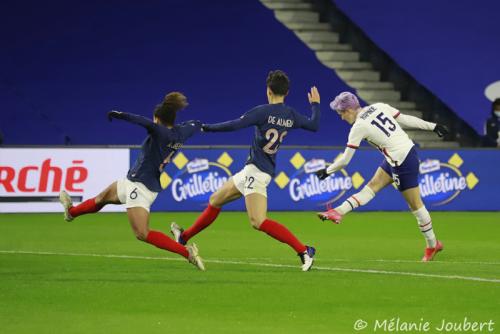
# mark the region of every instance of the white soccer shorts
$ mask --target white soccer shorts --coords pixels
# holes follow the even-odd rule
[[[117,181],[117,191],[118,197],[121,203],[125,204],[125,208],[141,207],[145,209],[149,212],[151,206],[159,193],[150,191],[145,185],[139,182],[135,182],[128,180],[127,178]]]
[[[267,197],[267,187],[271,181],[271,177],[269,174],[265,173],[260,170],[253,164],[249,164],[244,167],[241,171],[233,175],[233,181],[237,189],[245,196],[249,195],[253,193],[257,193]]]

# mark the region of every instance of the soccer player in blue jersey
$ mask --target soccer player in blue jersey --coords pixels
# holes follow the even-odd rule
[[[284,139],[291,130],[300,128],[312,131],[317,131],[319,127],[320,115],[320,98],[317,88],[313,87],[308,95],[309,101],[312,106],[312,117],[308,118],[283,103],[289,91],[289,80],[286,74],[279,70],[269,72],[267,79],[267,95],[269,104],[257,106],[243,115],[238,119],[216,124],[203,124],[203,131],[212,132],[233,131],[251,126],[255,126],[255,136],[245,168],[227,181],[224,185],[211,195],[208,206],[191,227],[185,231],[173,222],[171,226],[171,231],[178,242],[184,244],[191,238],[212,223],[218,215],[222,206],[243,196],[244,196],[248,215],[251,225],[256,229],[264,232],[277,240],[287,244],[295,250],[302,260],[302,271],[308,271],[312,266],[315,249],[303,244],[284,226],[275,221],[267,218],[267,187],[275,173],[275,161],[278,150]]]
[[[176,114],[188,105],[186,97],[182,93],[172,92],[165,96],[164,100],[155,108],[153,120],[141,116],[123,112],[113,111],[108,113],[109,120],[120,119],[143,127],[147,130],[148,134],[141,147],[141,152],[134,165],[129,171],[126,178],[113,183],[94,198],[89,199],[74,207],[70,197],[64,190],[60,194],[60,201],[65,211],[64,215],[66,221],[71,221],[80,215],[97,212],[108,204],[125,204],[129,221],[133,231],[138,240],[146,242],[155,246],[181,255],[201,270],[205,269],[195,244],[186,247],[171,239],[160,231],[149,230],[150,207],[161,190],[160,175],[165,165],[169,163],[176,152],[181,148],[185,141],[201,129],[201,123],[197,121],[190,121],[175,125]]]

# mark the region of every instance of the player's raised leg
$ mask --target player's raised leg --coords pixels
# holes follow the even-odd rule
[[[190,239],[214,222],[221,210],[222,206],[241,197],[242,195],[240,191],[236,187],[232,178],[231,178],[223,184],[219,189],[210,196],[209,203],[208,205],[192,226],[185,230],[175,223],[171,223],[171,231],[178,243],[185,244]]]
[[[363,187],[361,191],[351,196],[336,208],[323,212],[318,213],[318,217],[323,220],[330,220],[335,223],[340,223],[342,218],[344,215],[361,206],[365,205],[372,200],[379,191],[393,182],[393,180],[389,173],[382,167],[379,167],[372,178],[365,187]]]
[[[160,248],[180,255],[187,259],[191,263],[201,270],[205,270],[203,263],[198,254],[198,250],[195,244],[187,247],[178,243],[171,239],[163,233],[159,231],[149,230],[149,212],[145,209],[141,207],[127,208],[127,214],[130,224],[135,235],[138,240],[146,242]]]
[[[117,182],[114,182],[110,185],[94,198],[91,198],[83,202],[76,206],[73,206],[71,198],[65,190],[61,191],[59,197],[60,201],[64,208],[65,212],[64,216],[66,221],[71,221],[78,216],[90,213],[94,213],[100,211],[105,205],[110,204],[121,204],[117,192]]]
[[[249,219],[252,226],[256,229],[266,233],[273,238],[279,241],[287,244],[294,249],[296,253],[300,256],[302,263],[302,270],[307,271],[312,267],[314,259],[315,249],[301,243],[298,238],[283,225],[277,222],[267,218],[267,197],[258,193],[253,193],[245,196],[245,202]]]
[[[425,239],[427,244],[422,261],[425,262],[431,261],[437,253],[443,249],[442,243],[438,240],[437,240],[434,232],[430,215],[421,199],[419,187],[415,187],[402,191],[402,195],[403,195],[417,221],[419,228]]]

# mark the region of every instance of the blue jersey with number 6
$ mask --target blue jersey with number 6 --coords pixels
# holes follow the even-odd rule
[[[221,123],[213,124],[207,124],[203,126],[203,130],[213,132],[232,131],[251,126],[255,126],[255,134],[249,156],[246,164],[252,164],[262,171],[272,176],[275,176],[275,162],[276,154],[281,144],[292,129],[302,128],[311,131],[317,131],[319,127],[320,113],[320,107],[319,103],[312,103],[312,116],[309,118],[297,112],[292,108],[282,103],[276,104],[269,104],[257,106],[244,114],[238,119]]]
[[[201,123],[198,121],[190,121],[175,125],[171,128],[158,124],[142,116],[122,112],[113,117],[124,120],[144,127],[147,131],[148,135],[142,144],[140,154],[132,167],[127,174],[127,178],[132,181],[143,183],[148,189],[154,192],[160,192],[162,189],[160,182],[160,176],[164,166],[170,162],[173,156],[182,146],[186,140],[201,129]]]

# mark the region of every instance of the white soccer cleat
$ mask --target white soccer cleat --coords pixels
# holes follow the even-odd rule
[[[298,254],[303,264],[301,267],[302,271],[309,271],[313,265],[314,261],[314,256],[316,251],[314,247],[308,246],[306,246],[306,250],[304,253]]]
[[[59,200],[62,205],[64,208],[64,217],[65,221],[69,222],[73,220],[74,219],[69,212],[69,210],[73,205],[71,198],[66,191],[62,190],[59,195]]]
[[[189,253],[188,261],[192,264],[196,266],[199,270],[205,271],[205,267],[201,258],[198,253],[198,249],[196,245],[197,244],[192,243],[194,244],[187,246],[186,247]]]
[[[171,225],[170,229],[172,234],[174,237],[175,241],[183,245],[186,245],[186,243],[182,238],[182,234],[184,231],[184,229],[174,222],[172,222]]]

